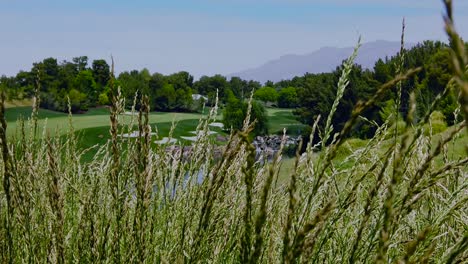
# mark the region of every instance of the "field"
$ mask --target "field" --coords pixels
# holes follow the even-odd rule
[[[246,121],[242,130],[231,134],[227,142],[217,143],[209,132],[215,129],[220,135],[224,132],[210,126],[221,118],[214,110],[207,115],[179,113],[150,113],[147,99],[139,102],[143,110],[138,119],[124,113],[120,103],[122,98],[113,98],[111,110],[100,108],[75,116],[47,111],[25,107],[9,108],[5,115],[3,102],[0,102],[0,173],[2,181],[0,192],[0,263],[338,263],[468,263],[468,79],[462,65],[468,65],[468,60],[451,22],[451,1],[446,1],[447,12],[446,29],[452,44],[451,59],[455,61],[450,82],[422,113],[417,113],[415,94],[410,95],[407,113],[400,123],[396,117],[400,116],[401,81],[411,78],[419,69],[402,70],[391,80],[381,85],[369,99],[357,103],[340,131],[333,130],[332,120],[349,81],[357,50],[345,61],[336,88],[336,96],[322,126],[315,120],[305,152],[292,159],[283,159],[280,150],[271,161],[259,160],[251,136],[255,123]],[[364,113],[394,91],[396,104],[371,138],[365,140],[348,138]],[[441,133],[432,133],[431,115],[453,90],[458,88],[459,100],[457,108],[453,111],[455,124]],[[289,110],[268,109],[271,133],[278,133],[285,125],[293,135],[302,129]],[[168,136],[174,120],[177,124],[173,134],[175,138],[197,135],[195,142],[170,148],[165,145],[155,144],[152,132],[157,131],[159,136]],[[122,136],[137,129],[138,137],[122,141]],[[118,94],[118,88],[110,85],[111,94]],[[26,121],[16,121],[19,116],[32,117]],[[93,145],[93,151],[82,152]]]
[[[109,131],[110,125],[109,112],[109,108],[94,108],[83,114],[79,114],[73,115],[72,120],[73,127],[79,139],[78,144],[83,150],[95,146],[103,146],[110,138]],[[153,138],[156,142],[157,138],[161,139],[168,136],[174,122],[175,128],[171,136],[185,144],[190,144],[190,141],[182,139],[181,137],[193,137],[198,124],[203,115],[196,113],[166,113],[158,112],[149,114],[149,124],[151,125],[153,132],[157,130],[158,136]],[[269,117],[270,133],[282,133],[283,128],[287,128],[288,134],[294,135],[299,133],[303,125],[298,122],[292,114],[292,110],[288,109],[280,109],[268,108],[267,111]],[[66,135],[70,124],[68,114],[44,109],[40,109],[38,115],[38,126],[41,128],[47,127],[48,134],[62,136]],[[17,133],[17,120],[21,117],[26,119],[31,117],[32,108],[27,106],[20,107],[9,107],[6,111],[6,119],[8,123],[7,133],[10,135]],[[121,124],[124,126],[130,124],[132,117],[128,114],[121,115]],[[228,136],[228,132],[216,127],[210,127],[211,130],[224,137]],[[83,161],[89,161],[95,153],[95,148],[83,155]],[[222,116],[218,114],[213,122],[221,122]],[[136,113],[134,117],[136,119],[139,113]],[[205,110],[207,113],[210,109]]]
[[[126,141],[119,140],[119,134],[128,132],[125,125],[132,116],[124,115],[120,118],[102,108],[71,117],[78,138],[66,134],[69,118],[66,114],[41,110],[38,115],[39,127],[43,127],[47,118],[46,131],[57,131],[57,137],[38,137],[30,134],[32,122],[26,122],[25,138],[16,138],[3,158],[4,192],[0,193],[3,208],[18,208],[13,210],[1,210],[2,228],[0,244],[3,261],[13,256],[16,262],[91,262],[111,259],[115,262],[196,262],[206,260],[213,262],[257,262],[270,263],[303,261],[337,263],[409,261],[419,263],[428,259],[447,262],[466,259],[467,169],[465,124],[461,123],[438,135],[423,134],[425,124],[408,125],[396,136],[391,126],[383,125],[374,138],[365,141],[355,139],[339,140],[317,152],[310,148],[298,159],[287,159],[281,163],[279,155],[271,164],[255,162],[255,152],[246,136],[250,128],[236,135],[227,143],[221,157],[215,157],[216,147],[206,134],[194,142],[190,150],[174,149],[169,151],[154,144],[149,132],[155,125],[162,136],[167,134],[174,119],[178,122],[174,136],[186,135],[200,123],[200,131],[208,131],[210,123],[220,120],[217,114],[201,119],[199,114],[147,113],[139,125],[143,138]],[[290,110],[269,109],[272,131],[278,131],[284,125],[296,127]],[[14,118],[30,115],[30,108],[8,108],[6,116],[10,135],[16,131]],[[98,143],[93,152],[89,152],[84,164],[80,158],[83,148]],[[144,126],[146,115],[151,126]],[[109,116],[121,121],[110,122]],[[3,142],[10,140],[3,134]]]
[[[298,132],[303,125],[296,120],[292,113],[292,109],[266,108],[269,117],[270,133],[275,133],[281,131],[286,127],[290,131]],[[73,115],[73,126],[78,130],[109,125],[109,112],[108,108],[94,108],[83,114],[77,114]],[[194,113],[168,113],[159,112],[155,113],[150,113],[150,124],[172,123],[172,121],[195,120],[199,120],[202,114]],[[47,126],[50,130],[57,128],[62,131],[66,130],[68,125],[68,114],[44,109],[40,109],[38,116],[39,120],[48,119]],[[32,108],[29,106],[13,107],[6,108],[6,119],[9,124],[8,132],[13,132],[16,128],[16,121],[21,117],[26,119],[31,116]],[[215,118],[219,121],[223,118],[220,114]],[[207,108],[205,112],[210,111]]]
[[[110,139],[109,130],[109,109],[105,108],[95,108],[90,110],[84,114],[73,115],[73,125],[79,138],[79,146],[83,149],[92,147],[96,145],[100,146],[105,144]],[[150,113],[150,123],[153,129],[157,128],[160,138],[168,136],[171,127],[174,120],[176,126],[172,136],[180,140],[180,136],[194,136],[188,131],[194,131],[199,123],[202,114],[192,113]],[[300,133],[304,126],[297,121],[293,115],[291,109],[267,108],[269,119],[270,133],[280,134],[285,127],[289,134],[295,135]],[[59,135],[63,135],[67,133],[69,125],[69,119],[68,114],[44,109],[40,109],[38,117],[40,121],[38,126],[44,126],[47,118],[46,126],[51,133],[55,132]],[[11,107],[7,108],[6,114],[6,118],[8,122],[8,134],[16,133],[17,120],[21,117],[30,117],[32,109],[28,106],[14,107],[12,103]],[[343,162],[349,155],[365,146],[366,141],[355,139],[345,141],[337,156],[337,162]],[[295,158],[283,157],[283,160],[278,179],[278,183],[283,184],[287,183],[291,172],[294,168]],[[463,134],[448,146],[448,153],[454,158],[463,157],[465,153],[464,145],[467,137]],[[85,161],[91,160],[96,151],[91,151],[83,155]],[[226,137],[226,131],[211,126],[211,129]],[[435,135],[432,140],[432,144],[436,143],[442,135],[447,134],[450,130],[439,135]],[[130,119],[130,115],[123,115],[123,123],[129,123]],[[340,165],[346,167],[351,166],[353,162],[346,162]],[[216,120],[218,122],[222,119],[222,115],[217,115]],[[24,102],[17,102],[15,104],[24,105]],[[181,140],[187,144],[191,142]],[[441,158],[437,160],[441,163]]]
[[[72,117],[74,129],[86,137],[83,144],[87,146],[105,142],[109,137],[109,130],[110,124],[108,108],[94,108],[83,114],[76,114]],[[176,124],[173,137],[178,138],[181,136],[194,136],[190,131],[194,131],[203,115],[196,113],[169,113],[158,112],[149,114],[149,122],[154,129],[157,129],[160,137],[167,137],[173,122]],[[293,115],[291,109],[283,109],[267,108],[267,112],[269,117],[270,133],[282,133],[283,128],[287,128],[288,134],[300,134],[303,125],[298,122]],[[52,134],[62,135],[67,133],[69,126],[69,119],[68,114],[44,109],[40,109],[38,116],[39,121],[37,126],[42,127],[46,126],[48,131]],[[11,107],[6,109],[6,119],[8,123],[8,134],[16,133],[17,125],[17,120],[21,117],[26,119],[31,117],[32,108],[27,106],[21,107]],[[123,114],[122,117],[122,124],[129,124],[132,116]],[[223,116],[217,115],[214,121],[221,122]],[[213,129],[225,135],[225,132],[213,127]],[[137,119],[138,111],[135,116]],[[207,108],[206,112],[210,111]]]
[[[150,113],[150,124],[157,124],[159,129],[166,132],[170,127],[173,121],[183,125],[181,128],[176,130],[176,135],[189,135],[188,131],[195,129],[201,114],[183,113]],[[95,108],[97,109],[92,109],[85,113],[73,115],[73,125],[76,130],[98,129],[96,131],[106,131],[106,138],[108,137],[107,133],[110,125],[109,114],[109,110],[106,108]],[[68,114],[64,113],[41,109],[38,116],[40,121],[38,126],[43,127],[45,123],[45,119],[47,119],[47,129],[52,132],[56,131],[60,135],[64,134],[68,129],[69,123],[68,118]],[[8,108],[6,112],[6,118],[9,124],[8,132],[13,132],[16,128],[16,121],[20,116],[27,117],[31,116],[32,107],[18,107],[16,108]],[[131,115],[122,115],[122,123],[125,124],[130,123]],[[138,112],[134,115],[137,116]]]

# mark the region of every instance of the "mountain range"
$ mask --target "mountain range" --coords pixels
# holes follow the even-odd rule
[[[246,80],[254,80],[263,83],[269,80],[275,82],[285,79],[290,79],[296,76],[301,76],[307,73],[317,73],[330,72],[334,70],[347,58],[352,54],[354,47],[346,47],[342,48],[334,47],[323,47],[309,54],[299,55],[291,54],[282,56],[277,59],[272,60],[258,67],[240,71],[227,76],[232,77],[236,76]],[[358,55],[355,62],[365,68],[372,69],[376,61],[380,58],[390,57],[397,54],[401,46],[400,42],[394,41],[377,40],[372,42],[365,43],[359,48]],[[404,48],[411,48],[415,44],[407,43]]]

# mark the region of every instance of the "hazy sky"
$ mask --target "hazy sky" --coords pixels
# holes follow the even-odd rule
[[[75,56],[87,55],[90,59],[114,57],[117,71],[147,68],[152,72],[170,73],[185,70],[196,76],[218,73],[227,74],[260,65],[267,61],[286,54],[305,54],[324,46],[346,47],[354,45],[359,35],[367,42],[377,40],[399,40],[402,17],[406,17],[407,25],[406,38],[408,42],[418,42],[426,39],[445,40],[442,18],[443,6],[441,0],[244,0],[126,0],[0,0],[0,74],[12,75],[23,69],[28,71],[33,63],[47,57],[70,60]],[[454,0],[456,25],[463,38],[468,39],[468,0]]]

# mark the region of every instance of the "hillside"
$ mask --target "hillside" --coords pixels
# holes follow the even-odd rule
[[[291,54],[282,56],[278,59],[272,60],[258,67],[241,71],[228,75],[232,77],[236,76],[246,80],[254,80],[263,83],[269,80],[275,82],[285,79],[290,79],[296,76],[301,76],[307,73],[316,73],[331,72],[338,66],[352,53],[353,47],[338,48],[336,47],[324,47],[308,54],[300,55]],[[398,53],[401,44],[396,41],[389,41],[380,40],[372,42],[364,43],[360,48],[356,62],[364,68],[371,69],[379,58],[389,57]],[[408,43],[406,49],[415,45]]]

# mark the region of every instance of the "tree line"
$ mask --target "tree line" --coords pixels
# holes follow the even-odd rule
[[[247,110],[245,102],[253,90],[256,101],[254,109],[261,116],[265,116],[264,106],[272,106],[295,109],[294,113],[303,124],[311,125],[319,115],[323,116],[319,125],[323,127],[336,95],[338,80],[342,71],[342,66],[338,66],[333,72],[316,74],[307,74],[274,83],[269,81],[262,85],[258,82],[244,80],[238,77],[227,78],[221,75],[203,76],[196,82],[190,73],[183,71],[168,75],[157,73],[151,73],[146,69],[121,72],[115,79],[115,85],[121,86],[121,91],[126,100],[127,108],[132,105],[136,96],[143,94],[149,95],[151,110],[166,111],[197,111],[202,104],[214,105],[217,95],[227,117],[227,125],[238,127]],[[402,82],[401,97],[398,111],[403,117],[409,110],[409,95],[415,92],[417,100],[417,116],[422,116],[439,93],[444,90],[450,78],[450,59],[448,46],[444,42],[434,41],[426,41],[390,58],[379,59],[372,69],[364,69],[359,65],[353,65],[348,86],[332,121],[335,130],[341,129],[348,118],[354,105],[360,100],[365,100],[371,97],[381,85],[392,79],[399,72],[398,67],[403,66],[402,70],[421,66],[422,70],[411,78]],[[82,112],[93,106],[110,104],[109,85],[111,74],[109,64],[103,59],[94,60],[89,64],[88,57],[83,56],[59,63],[56,58],[47,58],[40,62],[34,63],[30,71],[21,71],[14,77],[1,76],[0,83],[10,99],[21,99],[31,97],[34,93],[35,87],[39,88],[41,107],[59,111],[68,111],[68,97],[73,112]],[[388,117],[392,108],[396,108],[397,94],[393,90],[386,95],[387,101],[378,104],[364,113],[364,117],[381,125]],[[445,120],[449,125],[456,121],[453,114],[457,106],[457,92],[454,88],[442,101],[436,109],[442,113]],[[363,138],[372,137],[376,127],[369,122],[361,122],[352,135]],[[193,100],[192,94],[202,94],[207,100]],[[261,128],[258,133],[266,133],[267,129]]]
[[[17,100],[31,98],[35,92],[35,88],[39,89],[42,108],[66,112],[68,111],[68,97],[72,105],[72,111],[76,113],[84,111],[91,107],[110,104],[109,83],[111,76],[110,67],[107,61],[102,59],[95,60],[89,65],[88,56],[80,56],[68,61],[58,62],[57,58],[47,58],[39,62],[34,63],[30,71],[21,71],[15,76],[8,77],[4,75],[0,77],[0,84],[7,94],[8,99]],[[126,99],[127,106],[131,107],[136,95],[145,94],[149,96],[152,110],[169,111],[195,111],[197,105],[193,106],[192,94],[201,94],[209,99],[203,103],[210,105],[214,104],[217,94],[221,103],[227,102],[229,96],[233,95],[240,99],[248,97],[252,91],[261,88],[261,83],[253,81],[246,81],[236,77],[228,79],[222,75],[204,76],[196,81],[190,73],[183,71],[168,75],[164,75],[160,73],[151,73],[146,69],[121,72],[114,80],[114,85],[121,87],[122,94]]]
[[[332,120],[335,131],[339,131],[350,116],[353,108],[359,100],[366,100],[373,96],[379,87],[386,83],[399,73],[411,68],[422,67],[421,71],[401,83],[401,94],[394,89],[389,90],[385,96],[386,100],[378,103],[372,108],[363,113],[363,117],[373,122],[359,122],[351,134],[352,137],[369,138],[373,136],[376,128],[374,122],[380,125],[390,117],[392,113],[396,123],[409,112],[410,94],[415,93],[417,110],[415,115],[416,119],[421,118],[427,111],[438,94],[442,92],[449,83],[451,68],[450,57],[448,45],[439,41],[424,41],[405,51],[390,58],[379,59],[372,69],[364,69],[359,65],[353,65],[348,85]],[[342,66],[329,73],[313,74],[307,74],[303,76],[268,84],[257,92],[268,89],[270,98],[277,98],[278,107],[295,107],[294,113],[302,123],[311,126],[316,118],[320,115],[319,127],[323,128],[337,92],[337,84],[342,71]],[[455,114],[458,103],[458,87],[454,86],[435,109],[449,126],[457,122]],[[468,51],[468,42],[464,45]],[[260,98],[266,97],[259,94]],[[399,112],[397,116],[393,113]],[[397,102],[399,102],[397,111]]]
[[[359,100],[365,101],[371,98],[382,85],[390,81],[398,74],[412,68],[421,67],[421,71],[410,78],[401,82],[401,93],[393,89],[389,90],[385,96],[386,100],[378,103],[363,114],[363,120],[355,126],[350,136],[362,138],[369,138],[373,136],[377,127],[375,124],[381,125],[390,118],[390,125],[397,126],[408,112],[410,107],[410,94],[415,94],[417,108],[415,115],[416,119],[423,117],[438,94],[442,92],[449,83],[451,68],[449,49],[448,45],[439,41],[425,41],[390,58],[386,57],[377,61],[372,69],[363,69],[360,65],[354,64],[348,77],[349,82],[332,120],[335,131],[341,130],[346,122],[350,117],[352,110]],[[319,129],[323,129],[329,112],[336,97],[338,81],[342,73],[343,66],[338,66],[334,71],[327,73],[312,74],[308,73],[303,76],[297,76],[289,80],[283,80],[275,83],[268,81],[259,89],[255,90],[254,97],[265,105],[289,108],[294,108],[294,113],[300,122],[309,126],[304,132],[304,136],[308,134],[313,123],[320,115]],[[454,86],[442,99],[435,109],[437,113],[433,115],[446,125],[454,125],[461,116],[456,115],[458,103],[458,87]],[[464,45],[468,51],[468,42]]]

